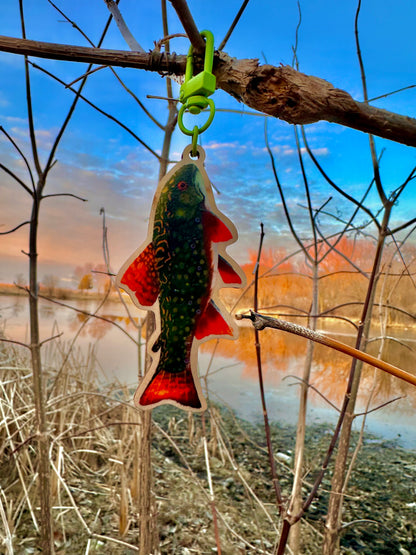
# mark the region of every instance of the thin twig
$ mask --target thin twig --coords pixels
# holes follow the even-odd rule
[[[40,198],[43,199],[55,197],[70,197],[74,198],[83,202],[87,202],[89,200],[72,193],[57,193],[53,194],[50,194],[44,195]]]
[[[277,475],[271,440],[270,428],[267,407],[265,397],[261,355],[261,347],[259,335],[259,331],[255,326],[255,345],[259,384],[266,439],[273,487],[275,493],[276,503],[281,515],[284,509],[281,489]],[[254,302],[255,310],[258,310],[258,282],[260,262],[264,237],[264,227],[262,222],[260,225],[261,229],[257,260],[255,266],[254,297]]]
[[[4,134],[12,144],[20,155],[24,162],[28,171],[32,185],[32,189],[34,192],[35,188],[35,183],[32,170],[29,163],[27,158],[24,154],[23,152],[14,140],[9,134],[3,127],[4,126],[0,126],[0,131],[4,133]]]
[[[108,65],[101,65],[97,67],[90,70],[89,70],[66,85],[65,88],[69,88],[84,78],[84,77],[89,76],[98,71],[109,67]]]
[[[108,67],[113,74],[126,91],[131,95],[145,113],[159,128],[163,129],[163,127],[154,117],[147,109],[139,99],[133,92],[130,88],[129,89],[112,66],[108,64],[100,65],[100,66],[85,73],[76,79],[68,85],[68,87],[74,84],[85,76],[89,75],[101,69]],[[85,32],[79,27],[75,21],[71,19],[50,0],[48,0],[51,5],[83,36],[92,47],[95,47],[95,45]],[[117,0],[116,5],[119,1]]]
[[[10,234],[14,232],[20,228],[26,225],[30,224],[30,221],[25,221],[16,226],[12,229],[8,230],[9,231],[0,232],[0,235],[5,235]]]
[[[18,345],[26,348],[30,350],[31,346],[30,345],[23,342],[17,341],[18,340],[13,340],[3,337],[0,336],[0,342],[4,342]]]
[[[381,180],[379,165],[377,159],[375,144],[373,134],[368,134],[375,181],[378,193],[381,201],[384,207],[389,202],[383,188]],[[358,0],[357,9],[356,11],[354,28],[355,32],[356,48],[360,69],[364,97],[364,101],[368,104],[368,95],[365,71],[359,40],[358,23],[361,6],[361,0]]]
[[[250,0],[244,0],[230,27],[226,34],[224,38],[221,42],[218,48],[219,51],[223,50],[231,35],[234,30],[244,11],[249,1]]]
[[[113,18],[116,23],[119,30],[127,44],[132,51],[145,52],[145,51],[140,45],[134,37],[128,27],[118,7],[118,6],[114,0],[104,0]]]
[[[80,87],[75,91],[75,98],[74,98],[66,116],[56,137],[49,154],[44,170],[43,174],[44,180],[53,166],[55,153],[71,118],[81,96],[81,93],[88,80],[88,75],[86,75],[81,82]],[[107,20],[100,38],[97,45],[99,49],[103,43],[111,22],[111,15]],[[93,64],[90,62],[87,72],[91,69]]]
[[[357,413],[354,414],[354,418],[360,417],[361,416],[365,416],[372,413],[377,411],[401,399],[405,398],[405,396],[398,396],[383,403],[371,409],[366,410],[365,412]]]
[[[280,180],[278,176],[275,160],[274,156],[270,147],[268,138],[267,117],[264,123],[264,136],[266,148],[269,155],[272,166],[272,169],[276,184],[278,188],[286,218],[291,232],[294,238],[298,244],[301,250],[304,254],[306,258],[311,259],[311,258],[307,249],[298,235],[293,225],[286,201],[286,200]]]
[[[288,375],[283,378],[283,380],[290,378],[294,379],[307,385],[307,387],[311,389],[316,393],[328,404],[336,411],[339,413],[340,409],[325,396],[319,391],[320,390],[310,383],[305,381],[304,379],[298,376],[294,375]],[[295,385],[297,384],[292,384]]]
[[[302,135],[304,144],[307,151],[311,159],[318,170],[327,182],[330,185],[339,193],[366,213],[370,217],[372,221],[379,229],[380,225],[375,217],[371,211],[365,206],[363,204],[347,193],[332,180],[323,169],[322,167],[313,153],[306,138],[306,134],[302,126]]]
[[[0,168],[8,174],[20,185],[33,197],[34,195],[33,191],[13,172],[3,164],[1,162],[0,164]]]
[[[158,159],[161,157],[145,142],[126,125],[116,118],[110,114],[106,112],[100,108],[87,98],[71,87],[67,87],[81,99],[97,111],[121,127],[131,135],[143,146],[152,154]],[[44,68],[32,62],[31,61],[31,65],[35,68],[43,72],[63,85],[66,86],[65,82]]]

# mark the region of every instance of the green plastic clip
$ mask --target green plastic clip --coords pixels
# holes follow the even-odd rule
[[[184,104],[186,109],[192,114],[199,114],[201,110],[205,109],[208,105],[207,97],[211,95],[215,92],[216,84],[216,79],[212,72],[214,52],[214,39],[213,34],[209,31],[205,30],[200,33],[205,39],[206,45],[205,49],[204,66],[203,71],[193,77],[193,46],[191,45],[188,52],[185,76],[185,80],[180,89],[180,102]]]
[[[207,129],[212,122],[215,112],[215,105],[212,99],[207,97],[214,93],[216,88],[216,79],[212,72],[214,52],[214,39],[213,34],[209,31],[205,30],[200,33],[205,39],[206,44],[203,71],[193,77],[193,46],[191,45],[188,52],[185,76],[185,80],[180,89],[179,101],[184,105],[180,108],[178,116],[178,126],[185,135],[192,136],[192,155],[197,156],[197,145],[198,135]],[[200,127],[194,126],[192,130],[186,128],[183,122],[183,114],[187,111],[193,115],[197,115],[209,106],[209,115],[207,121]]]

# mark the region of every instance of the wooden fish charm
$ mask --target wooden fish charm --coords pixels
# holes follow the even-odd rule
[[[152,364],[135,393],[134,399],[137,407],[150,408],[163,403],[171,403],[187,410],[198,411],[206,410],[206,402],[202,395],[200,383],[197,373],[197,352],[199,343],[213,337],[234,336],[235,329],[218,298],[218,288],[230,286],[241,287],[244,281],[244,276],[240,268],[225,252],[226,246],[236,241],[237,233],[233,224],[216,207],[209,180],[203,165],[205,154],[202,148],[198,147],[199,158],[195,160],[190,157],[191,145],[183,152],[182,159],[160,182],[154,198],[150,217],[148,237],[142,245],[124,264],[117,277],[118,285],[129,293],[138,308],[154,311],[156,319],[156,330],[150,341],[149,351],[152,357]]]

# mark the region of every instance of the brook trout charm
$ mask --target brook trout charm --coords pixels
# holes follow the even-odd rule
[[[163,403],[170,403],[190,411],[203,411],[206,407],[197,373],[197,353],[199,343],[213,337],[234,336],[235,329],[229,317],[221,308],[217,291],[222,287],[242,287],[245,278],[240,268],[225,252],[226,246],[236,241],[237,233],[233,224],[216,207],[209,179],[203,166],[205,154],[202,148],[198,146],[199,157],[195,160],[190,157],[191,145],[184,150],[181,160],[160,182],[154,198],[150,216],[148,236],[145,242],[124,264],[117,277],[118,285],[130,294],[133,301],[139,308],[154,311],[156,319],[156,330],[151,339],[148,350],[152,358],[152,364],[139,386],[134,397],[135,404],[142,408],[152,408]]]

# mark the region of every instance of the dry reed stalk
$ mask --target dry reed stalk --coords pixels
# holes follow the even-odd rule
[[[222,437],[219,437],[224,451],[230,463],[233,470],[238,477],[240,479],[246,490],[258,505],[264,513],[269,521],[274,527],[277,533],[277,528],[275,527],[274,520],[266,508],[264,503],[260,500],[253,490],[244,476],[242,471],[240,467],[237,463],[228,449]]]
[[[87,422],[97,424],[97,415],[104,414],[104,421],[99,418],[98,423],[106,425],[106,417],[108,409],[102,410],[106,397],[87,390],[96,388],[95,384],[85,382],[85,375],[92,382],[91,368],[87,372],[84,365],[77,369],[69,364],[55,391],[56,397],[50,399],[47,406],[48,416],[51,423],[51,444],[50,455],[55,494],[58,498],[56,512],[60,530],[58,537],[68,539],[66,521],[73,521],[71,514],[80,522],[87,535],[91,532],[91,528],[77,500],[78,490],[86,495],[96,495],[92,481],[88,489],[75,487],[76,483],[88,476],[93,480],[97,477],[108,483],[109,476],[107,470],[101,471],[96,468],[97,457],[105,457],[107,453],[114,453],[121,441],[114,441],[114,434],[105,429],[96,434],[90,433],[76,436],[72,432],[81,429],[88,430]],[[14,530],[17,539],[19,523],[24,524],[27,520],[25,513],[32,513],[32,530],[37,524],[33,504],[33,498],[37,477],[34,471],[31,458],[31,432],[34,414],[30,378],[14,368],[3,374],[4,379],[0,387],[0,437],[6,445],[2,445],[2,450],[15,451],[13,471],[16,475],[4,493],[13,500],[8,506],[10,517],[9,529]],[[100,533],[98,541],[115,542],[120,546],[128,546],[132,551],[136,551],[135,547],[125,542],[120,542],[113,538]],[[134,439],[128,437],[128,432],[123,432],[123,435],[115,434],[125,441],[129,449]],[[35,544],[36,540],[25,533],[25,544]],[[51,372],[54,365],[52,361],[46,368]],[[48,349],[48,359],[52,357],[53,349]],[[135,411],[129,408],[130,413]]]
[[[128,499],[126,471],[124,464],[121,469],[120,478],[120,494],[119,517],[119,532],[122,537],[125,536],[129,528],[130,523],[129,520],[129,504]]]
[[[6,415],[5,408],[5,404],[0,401],[0,408],[2,419],[2,421],[6,435],[6,439],[12,452],[15,452],[16,446],[13,436],[14,435],[10,430],[9,423],[16,422],[16,414],[13,406],[10,402],[7,392],[2,384],[0,384],[5,399],[8,401],[6,405],[9,411]],[[26,484],[24,468],[21,463],[18,456],[14,455],[15,465],[24,495],[25,501],[30,513],[35,530],[39,532],[39,525],[33,509],[32,502],[29,495],[28,489]]]
[[[138,484],[139,478],[139,432],[135,426],[134,435],[133,454],[132,477],[130,488],[133,502],[136,507],[138,503],[139,489],[139,482]]]
[[[5,535],[1,539],[6,549],[6,555],[14,555],[12,532],[9,525],[14,525],[10,518],[11,512],[12,500],[8,508],[7,503],[7,499],[2,488],[0,488],[0,516],[3,523],[4,531]],[[3,499],[6,506],[6,511],[3,504],[3,503]]]
[[[210,504],[212,513],[214,530],[217,552],[220,555],[222,554],[221,548],[221,544],[219,534],[218,522],[217,515],[217,511],[213,486],[211,473],[209,453],[208,450],[208,444],[206,435],[205,416],[205,412],[201,416],[203,436],[204,456],[207,475],[207,480],[209,488],[209,492]]]

